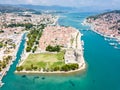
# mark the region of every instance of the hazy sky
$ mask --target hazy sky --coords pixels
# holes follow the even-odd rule
[[[0,0],[0,4],[28,4],[43,5],[53,5],[68,6],[78,7],[91,6],[106,7],[115,7],[120,8],[120,0]]]

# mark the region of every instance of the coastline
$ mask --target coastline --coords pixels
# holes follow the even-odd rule
[[[0,74],[1,74],[0,81],[0,85],[1,87],[4,83],[3,84],[2,80],[9,70],[11,66],[16,59],[16,56],[21,42],[22,38],[25,33],[24,31],[20,36],[20,39],[18,40],[20,40],[17,45],[15,51],[14,49],[15,52],[13,54],[13,58],[8,64],[5,69],[3,69],[1,73]]]
[[[76,49],[79,54],[80,52],[80,57],[77,57],[81,60],[78,60],[79,68],[75,70],[71,70],[66,72],[67,71],[50,71],[46,72],[48,71],[43,71],[42,69],[38,71],[25,71],[27,70],[17,71],[16,69],[15,73],[18,74],[68,74],[77,72],[84,71],[86,69],[86,65],[83,54],[84,53],[83,48],[81,37],[82,35],[79,30],[75,29],[76,31],[77,34],[78,32],[78,37],[76,38],[77,44],[76,43],[77,47]],[[19,61],[18,66],[22,65],[22,62],[23,64],[27,55],[28,57],[29,53],[23,52],[24,53],[20,56],[24,56],[20,58],[22,59]]]
[[[96,30],[93,24],[91,23],[87,23],[87,19],[86,18],[83,22],[83,25],[89,26],[91,29],[91,30],[100,35],[106,38],[115,39],[117,39],[115,40],[119,42],[120,40],[120,38],[115,37],[106,35]]]
[[[48,72],[34,71],[16,71],[13,73],[20,74],[69,74],[78,72],[82,72],[82,71],[86,70],[86,66],[87,68],[86,63],[84,63],[81,68],[74,70],[64,72],[66,71],[58,71]]]
[[[71,19],[75,20],[80,19],[82,21],[85,17],[90,15],[94,13],[92,12],[88,13],[84,12],[80,13],[81,12],[78,12],[76,13],[65,14],[66,18],[60,19],[60,24],[69,25],[73,25],[80,30],[81,33],[83,34],[82,39],[85,43],[84,44],[84,56],[86,65],[86,69],[81,71],[70,73],[63,74],[59,73],[57,74],[53,74],[45,73],[47,74],[41,73],[32,73],[29,74],[25,73],[14,73],[17,64],[20,59],[20,57],[24,48],[23,49],[23,45],[25,45],[25,40],[26,39],[22,40],[19,51],[18,50],[17,60],[15,60],[11,67],[9,71],[4,77],[2,81],[4,83],[5,83],[0,89],[1,90],[19,90],[23,89],[30,90],[49,90],[47,89],[56,90],[99,90],[103,89],[104,90],[112,90],[119,89],[120,87],[120,83],[119,78],[120,80],[120,74],[119,70],[120,66],[120,50],[115,49],[113,46],[109,45],[109,42],[114,39],[108,39],[107,37],[105,41],[104,38],[104,37],[99,35],[93,31],[87,26],[83,26],[76,22],[69,22],[69,19]],[[103,55],[101,58],[100,55]],[[77,17],[79,18],[74,18]],[[96,43],[98,44],[93,44]]]

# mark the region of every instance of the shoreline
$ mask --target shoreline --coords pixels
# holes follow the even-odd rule
[[[117,42],[120,42],[120,38],[115,37],[107,35],[104,34],[98,31],[93,27],[95,26],[91,24],[93,23],[87,23],[86,20],[86,18],[83,22],[83,25],[89,26],[91,31],[92,31],[104,37],[105,38],[115,39]]]
[[[76,44],[80,47],[78,47],[81,51],[82,53],[81,62],[77,64],[79,64],[79,68],[75,70],[65,71],[48,71],[50,72],[42,71],[27,71],[25,70],[21,71],[17,71],[17,70],[13,73],[18,74],[69,74],[79,72],[86,70],[87,66],[86,68],[86,65],[83,54],[84,53],[83,48],[82,41],[80,39],[82,35],[81,35],[80,31],[79,31],[76,29],[79,33],[79,37],[77,38],[78,44]],[[23,59],[21,59],[18,64],[19,67],[25,60]],[[26,55],[25,54],[25,56],[26,56]],[[21,58],[22,58],[22,57],[21,56]]]
[[[13,59],[8,63],[5,69],[3,69],[1,75],[0,80],[0,84],[1,88],[2,86],[4,83],[3,84],[2,80],[9,70],[11,66],[16,59],[18,57],[16,57],[18,50],[19,49],[22,38],[25,33],[24,31],[20,36],[20,40],[17,45],[15,51],[13,55]]]
[[[75,70],[67,71],[58,71],[48,72],[34,71],[17,71],[13,72],[16,74],[69,74],[78,72],[82,72],[82,71],[86,70],[86,66],[87,68],[86,63],[84,63],[84,65],[80,68]]]
[[[13,73],[20,74],[68,74],[82,71],[86,69],[86,65],[83,54],[84,53],[83,48],[81,37],[82,35],[79,30],[75,28],[77,34],[78,32],[79,34],[77,38],[77,46],[79,46],[75,49],[79,50],[80,53],[81,51],[81,57],[78,63],[79,64],[79,68],[78,69],[65,72],[66,71],[47,71],[49,72],[41,70],[39,71],[25,71],[27,70],[17,71],[17,70]],[[21,56],[24,56],[20,58],[22,59],[18,62],[17,66],[23,65],[21,64],[24,63],[25,60],[29,53],[26,53],[24,50]],[[57,22],[58,24],[58,21],[59,17],[57,17],[55,21],[55,24]]]

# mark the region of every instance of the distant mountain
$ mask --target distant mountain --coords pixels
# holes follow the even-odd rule
[[[24,7],[19,7],[12,5],[6,5],[0,4],[0,12],[4,13],[7,12],[5,13],[16,12],[20,12],[29,11],[34,12],[36,11],[32,9],[22,8]]]
[[[112,16],[113,18],[117,15],[115,14],[120,14],[120,10],[112,10],[114,11],[109,11],[104,13],[92,16],[90,16],[86,19],[94,19],[95,20],[105,16],[106,15],[110,16],[112,14],[111,18]],[[108,18],[107,16],[106,18]]]
[[[95,6],[83,6],[85,7],[81,6],[77,8],[80,10],[78,11],[83,12],[94,12],[101,13],[111,11],[115,9],[106,8],[102,8]]]
[[[69,7],[59,6],[54,5],[52,6],[48,6],[34,5],[16,5],[20,7],[27,8],[37,10],[72,10],[77,9],[73,7]]]
[[[59,6],[55,5],[51,6],[45,6],[37,5],[25,4],[11,5],[7,4],[9,5],[1,4],[0,5],[0,9],[1,7],[3,12],[3,10],[4,6],[6,10],[7,9],[9,11],[15,11],[13,10],[20,11],[27,11],[25,10],[30,11],[34,11],[32,10],[41,11],[48,11],[46,10],[51,11],[61,11],[59,12],[64,11],[62,12],[66,11],[70,11],[75,12],[73,11],[86,12],[102,12],[106,9],[102,10],[101,9],[94,7],[88,7],[90,6],[84,7],[73,7]],[[107,11],[109,11],[108,8]]]

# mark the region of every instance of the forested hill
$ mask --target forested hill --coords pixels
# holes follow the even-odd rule
[[[30,9],[19,7],[12,5],[4,5],[0,4],[0,12],[5,13],[18,12],[31,11],[32,12],[36,10]]]
[[[120,10],[113,10],[115,11],[111,11],[100,14],[92,16],[90,16],[86,19],[94,19],[94,20],[99,18],[103,16],[106,16],[106,15],[109,16],[112,14],[114,14],[113,16],[113,18],[115,14],[119,14],[120,14]],[[107,18],[108,17],[106,17],[106,18]]]
[[[104,35],[111,36],[118,38],[120,38],[120,10],[115,10],[113,11],[112,11],[100,14],[93,16],[88,17],[85,21],[87,22],[85,23],[87,23],[91,26],[93,27],[91,28],[95,28],[93,29],[100,33]]]

